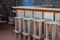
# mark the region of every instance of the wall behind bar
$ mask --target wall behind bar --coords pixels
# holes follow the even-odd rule
[[[60,8],[60,0],[16,0],[16,6],[46,6],[51,5],[56,8]]]

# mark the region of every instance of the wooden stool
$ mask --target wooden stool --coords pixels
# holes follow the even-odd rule
[[[56,31],[58,22],[45,22],[46,28],[46,39],[44,40],[55,40],[56,36]],[[49,32],[51,31],[52,32],[51,34],[51,38],[53,39],[49,39]],[[52,27],[51,28],[51,26],[52,26]],[[50,29],[50,30],[49,30],[49,29]]]
[[[32,21],[33,18],[23,18],[23,33],[22,34],[23,34],[23,40],[26,40],[26,36],[28,36],[28,40],[30,40],[30,36],[31,36],[30,31],[31,30],[30,27],[31,26],[30,23]],[[28,23],[26,28],[26,20]],[[28,30],[28,32],[25,31]],[[28,27],[28,28],[27,27]],[[27,29],[26,29],[27,28]]]
[[[59,33],[59,40],[60,40],[60,31]]]
[[[34,24],[34,28],[33,39],[34,40],[38,39],[39,40],[43,37],[42,32],[42,23],[46,21],[44,20],[39,19],[35,19],[33,20]],[[36,34],[37,32],[36,31],[37,29],[36,22],[40,24],[39,25],[38,28],[39,26],[38,31],[39,32],[37,36]]]
[[[58,30],[57,29],[58,33],[58,40],[60,40],[60,23],[56,25],[59,27],[57,28]]]
[[[21,32],[22,34],[21,26],[22,28],[21,24],[22,26],[21,20],[22,22],[22,18],[20,17],[15,17],[15,30],[13,31],[17,34],[15,34],[16,38],[21,38],[21,34],[22,36]]]

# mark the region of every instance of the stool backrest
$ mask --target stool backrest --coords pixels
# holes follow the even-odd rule
[[[55,21],[60,22],[60,13],[55,13]]]
[[[17,10],[17,12],[16,16],[19,17],[24,17],[24,10]]]
[[[25,17],[29,17],[32,18],[32,11],[26,10],[25,11]]]
[[[54,17],[53,19],[54,15],[53,17],[53,12],[44,12],[44,19],[49,21],[53,21]]]
[[[42,12],[38,11],[34,11],[34,18],[39,19],[41,18],[42,20]]]

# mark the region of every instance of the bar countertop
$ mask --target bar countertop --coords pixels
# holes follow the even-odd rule
[[[38,6],[40,7],[36,6],[18,6],[14,7],[11,7],[17,10],[18,9],[25,9],[36,10],[43,10],[54,11],[59,11],[60,13],[60,8],[52,8],[42,7]]]

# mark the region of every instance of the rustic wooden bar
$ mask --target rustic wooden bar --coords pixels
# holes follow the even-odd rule
[[[35,17],[39,17],[43,19],[47,19],[51,21],[60,21],[60,8],[51,8],[43,7],[31,6],[15,6],[17,7],[13,7],[16,11],[16,16],[19,17],[25,17],[26,16],[34,18]],[[37,16],[37,14],[38,14],[38,15]],[[54,36],[54,35],[53,34],[53,36]]]

